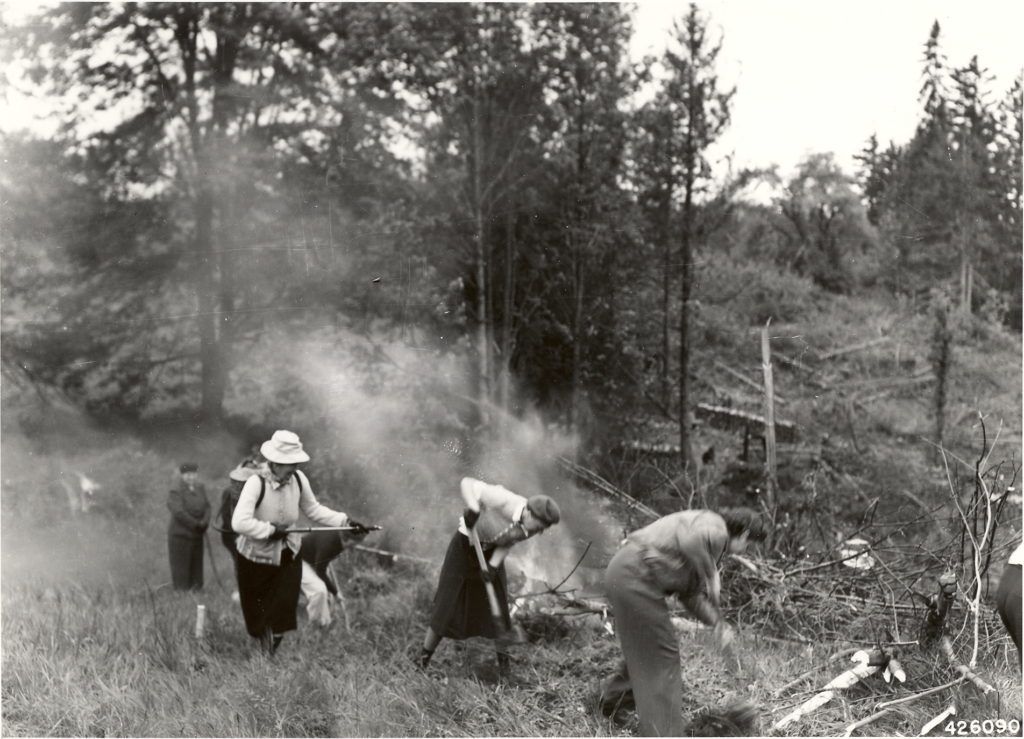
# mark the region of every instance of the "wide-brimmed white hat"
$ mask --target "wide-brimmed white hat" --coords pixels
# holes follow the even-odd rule
[[[309,461],[310,457],[304,451],[298,435],[293,432],[285,430],[276,430],[270,439],[261,445],[260,452],[268,461],[280,464],[296,464]]]

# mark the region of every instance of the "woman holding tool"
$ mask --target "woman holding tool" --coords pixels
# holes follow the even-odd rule
[[[232,516],[232,530],[241,535],[235,540],[238,552],[237,567],[240,601],[248,633],[258,640],[267,653],[274,654],[285,632],[296,629],[296,611],[300,588],[302,568],[298,557],[301,541],[298,531],[292,529],[301,511],[312,521],[338,530],[347,529],[357,533],[368,529],[349,519],[345,513],[334,511],[318,502],[305,475],[298,470],[298,465],[309,460],[297,435],[289,431],[279,430],[259,449],[269,465],[246,481]]]
[[[431,618],[417,662],[422,667],[426,667],[442,638],[462,639],[474,636],[500,640],[511,627],[506,588],[505,558],[513,545],[545,530],[560,521],[560,510],[549,496],[537,495],[527,499],[502,487],[467,477],[460,482],[461,493],[466,506],[457,531],[451,539],[440,574]],[[498,668],[507,669],[508,657],[499,643],[497,650]]]

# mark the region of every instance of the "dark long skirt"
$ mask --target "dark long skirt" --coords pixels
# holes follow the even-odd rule
[[[257,638],[265,637],[267,630],[274,634],[280,634],[296,629],[296,612],[301,582],[301,561],[294,557],[290,549],[285,548],[282,553],[281,565],[255,563],[240,555],[236,559],[236,564],[240,601],[247,630],[250,635]]]
[[[430,625],[435,634],[444,638],[457,639],[479,636],[494,639],[499,637],[500,633],[491,613],[487,594],[475,551],[468,537],[456,531],[450,542],[440,573],[438,587],[435,595]],[[511,624],[507,595],[507,579],[504,563],[498,569],[494,585],[504,628],[509,629]],[[492,550],[484,548],[484,556],[489,557]]]
[[[1021,658],[1022,616],[1022,569],[1021,565],[1007,564],[1002,575],[996,596],[996,602],[997,610],[1017,649],[1019,662]]]
[[[168,545],[170,566],[173,588],[179,590],[203,589],[204,581],[203,564],[204,538],[192,538],[168,535]]]

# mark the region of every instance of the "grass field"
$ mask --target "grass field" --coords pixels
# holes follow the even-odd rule
[[[415,563],[383,566],[374,555],[352,551],[339,558],[347,604],[326,631],[310,626],[300,612],[300,625],[272,660],[258,654],[244,631],[239,607],[231,599],[226,555],[215,551],[221,585],[207,564],[207,587],[201,594],[177,593],[165,585],[164,537],[119,532],[106,523],[79,520],[28,537],[24,531],[4,531],[2,709],[5,736],[540,736],[629,735],[636,720],[615,724],[595,712],[598,681],[614,666],[620,651],[598,616],[527,616],[524,623],[532,642],[516,649],[511,674],[502,679],[496,674],[492,648],[486,641],[443,642],[428,673],[420,672],[409,661],[422,636],[436,571]],[[828,657],[852,646],[848,643],[798,644],[745,629],[740,619],[745,666],[734,673],[701,633],[680,638],[687,712],[743,697],[758,706],[761,732],[847,667]],[[901,706],[857,733],[868,735],[912,735],[954,700],[961,719],[1020,718],[1021,681],[1005,634],[984,654],[978,670],[1000,691],[999,699],[984,699],[976,688],[965,684]],[[875,705],[952,679],[940,654],[903,657],[909,678],[903,686],[888,685],[877,675],[843,693],[813,715],[783,731],[784,735],[840,736],[849,724],[872,713]],[[193,634],[198,602],[208,608],[206,635],[198,640]]]

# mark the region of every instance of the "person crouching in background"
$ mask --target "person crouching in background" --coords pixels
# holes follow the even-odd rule
[[[207,499],[204,486],[197,480],[198,465],[184,462],[179,469],[180,481],[170,492],[167,504],[171,517],[168,530],[168,545],[172,584],[175,590],[201,590],[204,584],[203,559],[205,533],[210,521],[211,508]]]
[[[229,485],[223,489],[222,493],[219,513],[220,535],[222,543],[231,555],[233,562],[237,557],[236,534],[232,529],[231,521],[244,484],[249,478],[258,473],[257,465],[250,460],[246,460],[229,472]]]
[[[300,510],[313,522],[330,527],[345,526],[349,520],[347,515],[324,506],[318,502],[305,475],[297,469],[299,464],[309,461],[298,436],[290,431],[278,430],[259,448],[269,466],[245,482],[232,518],[232,529],[240,535],[237,540],[237,570],[240,601],[247,630],[268,654],[274,654],[286,632],[296,629],[296,610],[300,589],[302,569],[298,555],[302,536],[287,531],[297,522]]]
[[[467,477],[461,480],[460,487],[466,508],[448,547],[439,578],[431,619],[416,663],[425,669],[442,638],[461,639],[476,636],[496,639],[511,627],[504,560],[513,545],[545,530],[560,521],[560,509],[549,496],[537,495],[527,499],[502,487]],[[490,610],[487,589],[488,582],[493,587],[502,613],[498,624]],[[488,566],[482,571],[470,537],[473,532],[478,538]],[[499,669],[506,670],[509,656],[498,647],[497,656]]]

